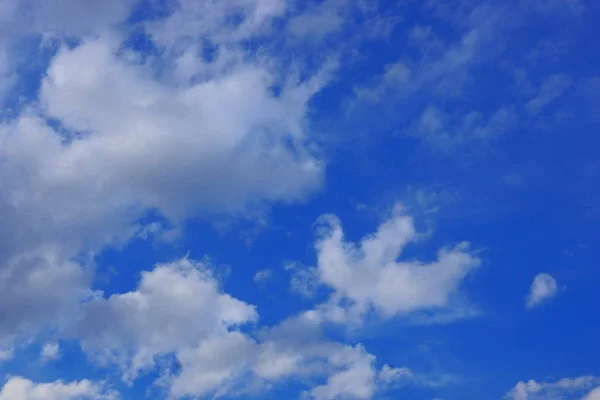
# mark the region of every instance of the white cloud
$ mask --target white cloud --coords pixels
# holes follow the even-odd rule
[[[216,338],[228,337],[229,331],[239,325],[255,321],[257,317],[256,308],[219,291],[217,282],[205,265],[184,259],[168,264],[159,264],[152,271],[144,272],[137,290],[130,292],[92,300],[83,305],[75,326],[71,328],[72,334],[80,340],[84,349],[98,356],[116,360],[125,368],[127,378],[134,378],[141,369],[154,367],[157,357]]]
[[[341,29],[345,19],[342,14],[347,2],[336,0],[326,0],[317,5],[309,6],[309,10],[296,16],[289,21],[288,25],[288,29],[292,34],[297,36],[312,37],[320,39]]]
[[[510,5],[482,2],[461,18],[457,25],[465,29],[460,31],[460,39],[447,43],[437,37],[430,26],[415,26],[408,36],[407,45],[418,49],[418,54],[411,57],[411,52],[405,52],[393,63],[387,65],[381,74],[369,82],[355,87],[356,100],[352,107],[369,107],[369,103],[377,104],[387,111],[387,120],[383,123],[387,129],[418,138],[435,149],[445,151],[454,150],[456,146],[474,143],[485,144],[515,127],[518,120],[513,104],[499,105],[496,110],[481,111],[471,105],[465,110],[464,103],[470,96],[474,80],[471,71],[478,66],[492,59],[503,51],[502,41],[497,39],[512,28],[511,16],[514,11]],[[441,2],[429,2],[427,6],[444,7]],[[450,13],[443,11],[443,18],[448,18]],[[400,108],[404,109],[403,114],[395,112]],[[445,112],[446,106],[452,113]]]
[[[150,22],[146,25],[154,40],[161,45],[179,47],[186,42],[191,42],[195,45],[206,39],[217,45],[226,45],[237,44],[249,38],[262,35],[269,32],[271,19],[282,15],[286,10],[287,2],[283,0],[234,0],[226,2],[182,0],[174,4],[173,10],[164,21]],[[230,21],[232,15],[241,20],[237,24]]]
[[[407,368],[393,368],[385,364],[379,371],[374,367],[375,357],[366,352],[362,346],[356,347],[346,347],[332,354],[328,360],[330,364],[339,368],[337,372],[330,375],[325,383],[316,387],[305,393],[305,397],[316,400],[337,399],[371,399],[388,389],[408,382],[412,382],[414,377],[411,371]]]
[[[457,146],[474,143],[478,141],[484,143],[495,139],[514,128],[517,124],[517,115],[514,109],[510,107],[501,107],[486,117],[476,111],[472,111],[459,116],[448,115],[434,105],[430,104],[425,109],[409,130],[410,134],[423,140],[435,149],[446,152],[454,150]]]
[[[402,57],[394,63],[387,66],[385,72],[374,81],[370,86],[357,88],[356,93],[360,99],[370,101],[385,101],[389,99],[409,101],[426,91],[445,98],[460,96],[463,91],[463,87],[469,80],[470,69],[496,51],[494,39],[510,26],[505,17],[510,12],[509,8],[483,3],[471,10],[465,22],[467,29],[455,43],[443,46],[436,42],[435,35],[426,29],[415,29],[409,39],[409,44],[418,44],[422,47],[432,46],[430,50],[444,50],[429,52],[424,50],[422,59],[413,60]]]
[[[94,34],[122,21],[129,15],[132,6],[136,0],[107,0],[103,1],[95,0],[82,2],[78,0],[63,0],[59,2],[49,3],[43,0],[4,0],[0,9],[0,21],[3,21],[3,28],[0,34],[11,35],[25,34],[38,32],[69,36],[76,36]]]
[[[363,348],[348,348],[346,351],[334,354],[329,361],[334,365],[343,365],[344,368],[330,376],[325,384],[313,388],[309,393],[309,397],[318,400],[323,400],[341,398],[364,399],[371,399],[375,392],[376,371],[373,367],[374,357],[365,352]]]
[[[179,90],[148,79],[149,71],[129,65],[114,56],[110,43],[94,40],[71,51],[62,51],[54,60],[43,84],[40,97],[49,114],[77,131],[90,132],[87,136],[61,148],[54,158],[52,178],[63,184],[88,184],[93,181],[105,183],[95,190],[100,197],[129,192],[130,202],[149,208],[157,207],[169,216],[178,217],[199,211],[240,211],[251,201],[276,200],[297,200],[319,185],[321,176],[321,163],[306,152],[301,124],[305,105],[310,96],[305,85],[293,88],[276,97],[268,91],[275,79],[268,71],[258,65],[240,65],[228,74]],[[71,175],[76,165],[80,166],[76,176]],[[140,137],[144,137],[144,146],[138,146]],[[289,139],[294,150],[284,144]]]
[[[44,255],[37,255],[33,252],[29,255],[21,255],[5,264],[0,266],[0,313],[3,317],[0,329],[0,343],[7,345],[18,337],[26,341],[38,330],[49,324],[60,324],[72,314],[78,302],[91,294],[88,288],[91,278],[91,270],[85,270],[78,264],[74,262],[68,262],[58,263],[51,253]]]
[[[52,360],[56,359],[60,357],[60,347],[58,343],[48,343],[43,346],[41,350],[40,357],[44,360]]]
[[[71,337],[79,340],[84,350],[99,362],[119,366],[123,371],[123,378],[128,381],[136,379],[140,374],[156,369],[160,360],[174,359],[178,367],[176,371],[161,367],[162,382],[171,397],[235,395],[251,392],[257,388],[264,389],[283,380],[293,379],[326,380],[306,393],[316,398],[347,394],[365,397],[378,390],[383,390],[402,377],[404,369],[394,369],[386,365],[379,373],[374,365],[374,358],[361,347],[353,347],[321,338],[319,321],[310,311],[291,318],[273,327],[261,329],[255,337],[245,332],[243,325],[256,323],[258,316],[255,308],[220,291],[216,280],[204,265],[184,258],[172,263],[157,265],[152,271],[144,272],[137,289],[131,292],[93,299],[84,305],[75,325],[69,331]],[[350,387],[344,384],[350,380],[354,384]]]
[[[552,298],[557,294],[557,282],[552,276],[546,273],[539,273],[534,279],[531,285],[530,292],[526,301],[526,308],[532,308],[538,306]]]
[[[0,400],[115,400],[120,397],[114,392],[106,390],[101,385],[85,380],[77,382],[67,383],[60,381],[49,383],[36,383],[21,377],[10,377],[0,391]]]
[[[290,287],[292,291],[300,294],[308,298],[314,296],[319,286],[319,280],[316,268],[305,266],[299,263],[287,263],[284,268],[291,274],[290,283]]]
[[[530,380],[525,382],[521,381],[505,395],[505,399],[516,400],[556,400],[579,399],[583,391],[589,390],[595,386],[600,385],[600,378],[592,376],[582,376],[575,378],[565,378],[555,382],[538,382],[534,380]],[[589,393],[584,399],[593,399],[596,394],[596,390]]]
[[[168,379],[170,393],[177,398],[189,395],[203,395],[227,390],[229,382],[236,382],[237,374],[247,370],[247,364],[256,351],[256,344],[253,339],[237,330],[238,325],[255,322],[258,316],[254,307],[221,292],[213,275],[204,265],[187,259],[183,259],[172,263],[157,265],[152,271],[144,272],[137,289],[130,292],[92,300],[83,306],[76,326],[72,327],[71,334],[80,341],[84,350],[93,355],[101,362],[116,362],[124,371],[123,379],[134,380],[142,371],[155,369],[157,359],[174,354],[181,368],[181,373]]]
[[[388,385],[394,385],[400,382],[408,380],[412,380],[414,375],[411,370],[405,367],[399,368],[393,368],[386,364],[380,369],[378,378],[383,384]]]
[[[263,269],[265,270],[260,270],[256,272],[253,278],[253,281],[257,284],[262,284],[266,282],[271,276],[273,271],[270,269]]]
[[[0,363],[11,360],[14,356],[14,349],[12,348],[0,348]]]
[[[137,55],[123,47],[123,34],[115,26],[130,13],[132,2],[62,1],[55,8],[36,0],[26,4],[14,1],[2,2],[0,19],[8,21],[0,33],[0,86],[7,84],[14,68],[14,54],[4,51],[12,40],[40,34],[79,39],[76,46],[61,46],[42,76],[38,102],[24,106],[19,115],[0,122],[0,221],[0,310],[8,317],[0,330],[0,342],[9,341],[17,334],[31,335],[49,325],[61,322],[57,315],[69,316],[65,309],[76,306],[82,298],[88,296],[93,270],[74,261],[94,254],[107,245],[124,243],[144,230],[135,222],[152,208],[170,219],[174,228],[163,236],[173,235],[184,218],[224,213],[239,215],[274,202],[302,201],[322,185],[324,165],[306,127],[305,115],[309,98],[325,84],[327,77],[314,70],[298,79],[297,71],[279,69],[277,57],[262,52],[249,58],[243,41],[269,31],[270,20],[286,11],[284,2],[277,0],[241,0],[229,2],[180,1],[167,18],[142,24],[161,51],[161,58],[142,63]],[[203,59],[200,45],[208,40],[219,48],[215,61]],[[164,67],[179,63],[181,56],[189,60],[182,70]],[[242,24],[229,24],[232,17],[244,19]],[[51,288],[61,288],[54,296]]]
[[[239,332],[234,332],[217,339],[204,342],[197,347],[180,352],[177,357],[182,369],[180,374],[172,379],[171,394],[176,398],[194,395],[198,396],[210,394],[234,396],[240,394],[252,392],[253,388],[265,389],[284,380],[308,381],[325,379],[323,383],[304,392],[304,397],[313,399],[348,398],[371,398],[372,394],[379,390],[384,390],[387,386],[377,380],[377,371],[374,365],[375,357],[367,353],[361,346],[353,347],[323,340],[315,336],[306,341],[301,340],[293,334],[280,336],[278,331],[261,342],[257,342]]]
[[[38,100],[13,119],[0,124],[0,221],[0,315],[0,345],[9,345],[17,336],[27,338],[50,326],[79,343],[95,360],[120,367],[127,381],[167,360],[177,363],[177,371],[159,371],[171,397],[234,394],[289,379],[319,383],[305,395],[317,399],[348,397],[368,399],[409,374],[407,369],[385,366],[378,371],[374,357],[363,348],[324,340],[320,335],[321,317],[344,321],[373,309],[385,317],[424,311],[455,310],[460,283],[480,262],[464,245],[441,250],[434,262],[398,261],[404,246],[417,238],[411,218],[397,208],[391,218],[357,245],[345,241],[339,221],[329,218],[317,244],[319,263],[312,276],[334,291],[329,303],[253,335],[249,333],[259,319],[255,307],[226,293],[205,265],[187,259],[161,264],[143,274],[136,289],[107,297],[89,290],[94,270],[83,260],[109,244],[122,243],[146,230],[134,221],[153,208],[176,224],[186,218],[223,212],[238,215],[266,203],[301,201],[322,185],[324,164],[307,128],[306,117],[309,100],[328,81],[325,73],[280,69],[282,62],[262,47],[260,54],[249,54],[243,43],[269,33],[271,20],[286,13],[285,2],[278,0],[180,1],[168,18],[143,24],[162,56],[142,63],[139,56],[124,48],[121,33],[110,28],[128,16],[131,2],[63,1],[58,8],[33,0],[30,10],[9,7],[17,2],[4,2],[0,8],[1,27],[17,35],[78,36],[77,46],[62,46],[43,75]],[[117,395],[90,381],[42,383],[11,377],[0,393],[0,400],[111,399]],[[480,48],[481,28],[467,33],[461,45],[442,55],[439,62],[426,63],[413,87],[434,86],[442,90],[474,56],[474,49]],[[385,84],[404,85],[415,79],[412,67],[396,64],[387,69]],[[12,85],[13,64],[0,56],[0,88]],[[336,24],[325,26],[319,13],[311,29],[324,36]],[[200,55],[207,41],[216,48],[212,62]],[[41,351],[44,358],[56,357],[60,350],[51,343]]]
[[[247,371],[249,365],[256,350],[256,344],[251,338],[239,332],[225,332],[223,334],[200,341],[196,347],[184,349],[178,352],[177,358],[181,368],[181,373],[173,378],[170,389],[173,398],[183,398],[187,396],[202,396],[213,393],[217,396],[226,394],[232,390]]]
[[[360,320],[361,316],[372,309],[384,317],[390,317],[409,314],[421,311],[441,311],[452,309],[461,283],[468,274],[480,264],[480,260],[468,252],[468,243],[462,243],[453,248],[444,248],[438,251],[437,260],[430,262],[423,262],[415,260],[399,260],[403,249],[407,244],[418,239],[411,216],[405,216],[402,205],[397,205],[389,219],[382,223],[375,233],[364,237],[358,244],[350,243],[344,240],[342,228],[337,218],[330,216],[323,216],[319,239],[316,244],[318,264],[317,269],[320,281],[334,291],[328,303],[321,306],[320,310],[327,319],[340,322]]]
[[[593,390],[585,396],[582,400],[600,400],[600,387],[597,388]]]
[[[537,115],[546,107],[564,94],[570,87],[572,83],[570,78],[565,74],[554,74],[547,77],[541,84],[535,97],[534,97],[526,104],[526,108],[529,113],[533,115]]]
[[[24,50],[19,44],[20,39],[41,34],[45,38],[78,37],[76,36],[98,34],[125,20],[136,0],[121,0],[91,1],[65,0],[49,3],[43,0],[3,0],[0,9],[0,105],[4,97],[17,81],[18,77],[18,67],[32,61],[23,59]]]
[[[393,89],[402,90],[403,87],[408,87],[412,74],[411,70],[402,60],[386,66],[384,73],[378,78],[378,83],[373,87],[364,87],[356,88],[355,91],[356,95],[362,100],[373,102],[380,102],[388,90]]]
[[[330,43],[337,38],[339,47],[333,49],[334,53],[340,51],[340,47],[348,46],[352,47],[352,43],[362,42],[366,39],[381,38],[387,37],[401,18],[397,13],[382,13],[382,8],[378,2],[345,0],[332,0],[316,1],[310,0],[303,2],[289,2],[291,14],[286,26],[286,30],[289,35],[288,46],[294,46],[299,39],[306,41],[312,45]],[[331,53],[332,47],[328,46],[328,53]]]

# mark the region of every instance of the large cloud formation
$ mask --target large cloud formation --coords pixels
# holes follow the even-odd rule
[[[61,2],[55,7],[13,1],[3,2],[0,15],[9,22],[0,33],[0,73],[8,86],[18,65],[13,47],[21,40],[44,33],[49,48],[57,48],[40,83],[38,98],[20,105],[15,114],[0,123],[0,268],[0,299],[6,318],[0,338],[5,347],[19,334],[33,334],[82,299],[86,298],[93,270],[72,257],[96,251],[109,243],[125,242],[140,230],[136,220],[150,210],[157,210],[175,223],[191,216],[225,212],[239,214],[269,202],[301,200],[321,185],[323,165],[306,130],[305,115],[310,98],[326,82],[320,71],[300,79],[272,66],[272,56],[246,56],[244,42],[268,29],[270,19],[284,11],[283,3],[259,0],[230,2],[183,2],[176,4],[169,17],[143,27],[164,57],[140,60],[141,53],[124,47],[127,32],[110,28],[130,15],[129,3]],[[208,39],[216,46],[215,60],[207,61],[199,50]],[[243,24],[233,25],[224,22],[233,15],[243,16]],[[76,47],[63,43],[62,38],[79,38]],[[62,288],[58,297],[52,288]],[[196,31],[200,25],[207,31]]]
[[[60,1],[51,6],[40,0],[0,2],[0,141],[0,358],[9,358],[16,346],[27,346],[49,329],[60,339],[75,339],[95,363],[118,369],[123,380],[130,383],[146,373],[157,372],[166,397],[177,398],[250,394],[292,379],[302,384],[304,398],[322,400],[338,398],[371,399],[399,382],[416,379],[410,370],[382,364],[360,344],[347,344],[327,339],[323,333],[325,323],[357,324],[371,311],[385,318],[443,312],[466,313],[460,285],[481,263],[465,243],[440,249],[434,261],[402,260],[404,247],[418,239],[412,218],[398,205],[376,231],[354,244],[344,238],[341,222],[333,215],[323,216],[316,245],[317,265],[310,273],[311,284],[328,289],[328,300],[270,326],[261,326],[258,308],[223,291],[208,264],[185,258],[146,267],[135,289],[107,296],[92,289],[95,255],[109,245],[124,244],[144,230],[139,220],[152,210],[175,226],[193,217],[221,214],[244,216],[271,203],[303,201],[323,185],[326,162],[308,119],[313,98],[329,83],[337,55],[296,57],[280,48],[311,46],[342,28],[340,13],[348,12],[351,2],[330,0],[299,13],[282,0],[183,0],[170,2],[151,19],[140,17],[136,1]],[[9,377],[0,391],[0,400],[77,399],[117,399],[117,393],[90,381],[36,383],[22,377]],[[483,45],[486,32],[474,28],[459,47],[442,56],[457,70]],[[412,72],[399,63],[389,69],[379,89],[361,92],[363,97],[376,99],[388,92],[387,84],[402,84]],[[444,68],[433,62],[412,88],[446,82]],[[33,55],[42,65],[29,66],[17,49],[21,44],[35,42]],[[35,86],[17,72],[38,68]],[[536,110],[557,97],[544,92]],[[361,13],[369,13],[366,2],[357,2]],[[131,45],[140,34],[143,44]],[[21,85],[29,89],[15,95]]]

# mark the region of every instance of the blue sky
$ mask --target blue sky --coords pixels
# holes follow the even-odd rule
[[[600,44],[597,40],[600,3],[583,0],[442,1],[288,0],[64,0],[4,0],[0,12],[0,400],[231,399],[600,400],[600,321],[597,316],[599,206]]]

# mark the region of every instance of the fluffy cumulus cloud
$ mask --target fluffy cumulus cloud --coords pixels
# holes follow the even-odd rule
[[[268,29],[270,19],[284,11],[282,2],[256,0],[231,3],[180,2],[166,19],[149,23],[143,28],[164,57],[143,61],[140,53],[123,47],[126,37],[114,27],[132,13],[132,3],[62,2],[56,8],[42,2],[3,2],[1,16],[10,22],[1,32],[0,69],[3,85],[13,69],[7,45],[30,35],[47,34],[50,45],[58,49],[51,58],[41,81],[37,101],[23,104],[16,116],[0,121],[0,218],[3,222],[0,232],[0,303],[6,317],[0,332],[0,340],[10,341],[13,333],[32,333],[49,323],[56,324],[67,308],[88,296],[93,269],[79,256],[93,253],[108,244],[124,243],[141,229],[135,221],[152,208],[177,223],[190,216],[223,213],[240,214],[273,201],[291,202],[301,200],[321,185],[323,165],[306,130],[305,115],[309,99],[326,82],[319,70],[310,76],[282,73],[270,55],[247,57],[242,43]],[[210,62],[203,58],[199,47],[208,40],[212,42],[218,55]],[[233,16],[244,18],[242,24],[227,24]],[[76,46],[61,42],[66,38],[78,37]]]
[[[306,121],[310,99],[326,84],[334,64],[323,58],[308,71],[300,61],[280,57],[267,46],[249,54],[248,43],[272,32],[272,21],[288,12],[282,0],[239,0],[231,2],[175,1],[165,17],[140,22],[138,26],[153,49],[146,52],[129,46],[128,33],[118,25],[132,16],[134,2],[62,2],[54,8],[43,2],[2,2],[0,17],[5,22],[0,33],[0,74],[3,94],[18,83],[13,73],[20,68],[11,46],[32,37],[42,38],[42,48],[49,56],[35,93],[23,93],[24,98],[0,124],[0,313],[3,317],[0,332],[3,360],[12,357],[15,343],[27,343],[48,332],[65,339],[76,340],[95,364],[118,369],[123,380],[130,383],[146,373],[157,372],[166,396],[177,398],[243,394],[290,379],[303,381],[305,398],[371,398],[405,376],[403,368],[377,367],[376,358],[359,345],[349,345],[324,338],[317,310],[303,312],[271,327],[258,326],[258,311],[254,306],[225,293],[207,265],[186,258],[161,264],[141,274],[138,286],[132,291],[107,295],[91,288],[94,277],[94,255],[109,245],[121,245],[155,231],[158,225],[144,226],[137,221],[152,209],[176,226],[191,217],[221,214],[241,215],[273,202],[301,201],[321,186],[324,164]],[[113,399],[117,395],[90,381],[39,383],[16,377],[7,380],[0,395],[1,399]],[[58,343],[44,344],[40,354],[43,364],[61,355]],[[298,12],[290,11],[295,16],[287,31],[300,38]],[[332,2],[324,5],[333,19],[341,9]]]
[[[526,302],[526,308],[532,308],[536,307],[548,301],[556,295],[558,289],[556,280],[550,275],[546,273],[539,273],[534,279],[531,285],[530,292],[527,297]]]
[[[340,221],[334,216],[322,216],[318,240],[316,244],[318,264],[316,272],[321,283],[333,290],[330,300],[319,308],[325,318],[338,322],[355,322],[371,310],[387,318],[402,315],[408,315],[425,311],[441,311],[461,306],[459,288],[466,276],[480,265],[480,260],[469,252],[469,243],[461,243],[453,247],[439,249],[436,260],[427,262],[410,259],[400,260],[406,245],[419,239],[412,218],[406,214],[402,205],[398,204],[394,209],[390,218],[379,225],[376,232],[363,238],[359,243],[345,241]]]
[[[600,378],[593,376],[583,376],[575,378],[566,378],[553,382],[540,382],[533,380],[518,383],[513,389],[506,394],[505,399],[514,400],[548,400],[571,399],[592,400],[598,397],[599,387],[590,391],[590,389],[600,385]],[[585,396],[582,395],[587,392]]]
[[[361,399],[370,399],[378,392],[387,388],[378,378],[378,372],[374,365],[375,357],[369,354],[361,347],[353,347],[325,341],[291,345],[287,343],[288,337],[276,337],[264,342],[256,342],[240,333],[234,333],[224,337],[206,342],[195,348],[178,354],[178,359],[182,367],[181,373],[172,379],[171,394],[176,397],[211,394],[222,395],[233,395],[247,393],[256,395],[255,390],[262,389],[292,378],[315,382],[315,386],[304,391],[302,396],[308,399],[352,398]]]
[[[256,308],[220,291],[218,282],[205,265],[185,259],[173,263],[157,265],[153,270],[143,273],[137,289],[131,292],[92,299],[83,306],[75,324],[70,330],[71,335],[79,340],[85,351],[101,363],[114,364],[122,370],[124,380],[130,381],[160,365],[163,384],[171,397],[236,395],[272,385],[286,379],[302,377],[325,382],[307,391],[304,395],[317,399],[351,396],[364,399],[371,398],[375,392],[405,377],[404,370],[385,366],[378,375],[374,357],[359,346],[355,347],[325,340],[320,334],[319,323],[310,312],[287,320],[274,327],[260,329],[258,336],[250,333],[258,318]],[[159,362],[171,359],[176,360],[177,370],[173,369]]]
[[[21,377],[10,377],[0,390],[0,400],[116,400],[120,398],[116,393],[106,389],[101,385],[85,380],[75,382],[67,383],[60,381],[49,383],[37,383]]]
[[[260,270],[256,272],[253,278],[253,281],[257,284],[264,284],[272,275],[273,271],[269,269],[263,269],[265,270]]]
[[[277,79],[257,62],[233,66],[231,71],[181,89],[170,87],[147,77],[151,73],[117,58],[109,42],[91,41],[72,50],[65,50],[56,56],[43,83],[40,98],[51,117],[59,119],[73,132],[82,132],[81,137],[70,140],[68,145],[56,146],[57,153],[52,156],[54,168],[49,185],[69,182],[74,185],[95,182],[97,199],[113,197],[115,192],[121,193],[122,201],[148,208],[158,208],[170,216],[178,217],[199,211],[238,211],[252,201],[271,200],[297,200],[320,183],[321,163],[309,154],[304,146],[302,123],[306,103],[316,82],[311,82],[290,88],[277,96],[273,95],[270,89]],[[77,178],[68,175],[77,164],[80,169]],[[144,137],[144,146],[138,146],[140,137]],[[60,136],[54,133],[54,140],[61,141]]]
[[[83,347],[89,351],[99,352],[98,356],[113,358],[118,362],[122,362],[129,375],[135,376],[139,370],[153,366],[156,356],[171,353],[179,349],[223,337],[227,340],[232,339],[230,330],[240,325],[257,320],[257,314],[254,307],[221,292],[218,288],[217,282],[205,266],[184,259],[173,263],[157,265],[152,271],[143,272],[137,291],[113,295],[108,298],[96,298],[84,304],[76,325],[72,327],[73,333],[81,342]],[[213,344],[217,347],[218,341]]]
[[[5,98],[10,94],[9,89],[14,88],[19,80],[19,69],[26,69],[31,62],[26,57],[29,51],[28,46],[22,46],[22,41],[41,36],[43,46],[47,40],[52,38],[75,37],[86,35],[94,35],[122,22],[128,17],[136,0],[84,1],[70,0],[50,3],[43,0],[5,0],[0,6],[0,72],[0,105],[4,104]]]
[[[580,2],[534,1],[528,6],[486,2],[469,10],[448,5],[457,19],[444,29],[455,33],[453,43],[438,36],[438,26],[426,24],[408,28],[406,57],[386,56],[387,66],[368,70],[375,75],[362,80],[350,67],[361,64],[363,45],[392,34],[404,6],[392,7],[368,1],[216,0],[2,0],[0,4],[0,365],[3,375],[0,400],[116,400],[120,396],[112,387],[150,384],[160,398],[181,399],[255,396],[290,385],[296,397],[315,400],[381,398],[406,385],[440,387],[439,381],[403,366],[403,359],[383,360],[359,336],[370,317],[402,323],[444,323],[477,314],[466,293],[465,282],[482,262],[463,237],[429,255],[414,220],[399,203],[371,234],[362,229],[354,241],[335,214],[319,218],[313,259],[284,264],[291,277],[290,289],[305,296],[264,312],[255,292],[276,296],[277,270],[249,271],[247,287],[227,291],[211,264],[183,254],[197,254],[188,234],[198,223],[266,219],[272,205],[289,205],[305,201],[324,188],[329,146],[339,139],[329,132],[328,117],[318,120],[314,115],[338,107],[325,88],[350,72],[353,82],[335,86],[348,96],[339,109],[392,108],[407,118],[406,133],[444,149],[495,139],[515,127],[519,116],[531,122],[547,116],[578,81],[559,71],[529,83],[527,73],[520,74],[519,103],[452,108],[467,93],[473,70],[501,51],[497,38],[512,29],[512,11],[550,15],[550,8],[579,14]],[[133,287],[99,284],[97,269],[106,267],[105,250],[126,249],[133,240],[163,237],[154,260],[139,267]],[[520,382],[506,397],[513,400],[575,398],[598,400],[600,382],[593,376],[548,383]],[[526,307],[535,307],[557,294],[557,283],[549,274],[539,274],[532,284]],[[72,354],[86,355],[75,381],[60,380],[59,369]],[[7,371],[32,354],[37,360],[35,373],[22,377]],[[442,2],[427,2],[415,11],[428,11],[442,22],[447,16]],[[97,371],[109,383],[82,378]],[[57,375],[47,381],[32,380],[51,370]],[[262,266],[290,260],[278,254]]]
[[[0,313],[2,317],[2,323],[0,327],[0,345],[10,346],[13,340],[20,338],[27,338],[47,324],[54,324],[58,323],[73,312],[78,302],[88,297],[91,293],[89,286],[91,279],[91,271],[86,269],[74,262],[57,260],[52,253],[39,255],[33,254],[28,255],[21,254],[2,265],[0,271]]]

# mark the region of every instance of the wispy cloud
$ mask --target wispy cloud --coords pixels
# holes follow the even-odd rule
[[[526,308],[534,308],[548,301],[556,295],[558,291],[557,281],[550,275],[546,273],[539,273],[534,279],[531,285],[530,292],[527,297],[526,304]]]

